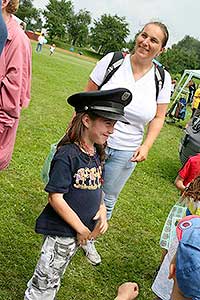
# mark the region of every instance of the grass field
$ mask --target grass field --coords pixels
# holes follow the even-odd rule
[[[22,112],[13,158],[9,169],[0,173],[0,300],[22,300],[26,284],[32,274],[39,255],[42,237],[34,233],[35,220],[47,202],[47,196],[40,178],[40,172],[51,143],[56,142],[63,134],[67,123],[70,119],[73,110],[66,103],[65,99],[71,94],[82,90],[95,63],[82,57],[74,56],[57,49],[54,55],[50,57],[47,45],[40,54],[35,53],[35,44],[33,44],[33,64],[32,99],[29,108]],[[125,281],[137,281],[141,288],[139,300],[150,300],[154,298],[151,289],[152,278],[160,259],[159,237],[166,217],[171,206],[178,198],[178,193],[173,184],[180,164],[178,156],[178,145],[182,132],[177,126],[166,124],[151,151],[147,161],[138,165],[133,175],[125,186],[117,204],[108,231],[97,243],[97,247],[102,256],[103,263],[97,267],[93,267],[89,264],[80,250],[71,263],[63,279],[61,288],[57,296],[57,300],[77,299],[82,300],[109,300],[114,299],[116,288],[119,284]]]

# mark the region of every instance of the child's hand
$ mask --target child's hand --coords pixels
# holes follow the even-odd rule
[[[85,225],[85,228],[84,226],[80,232],[77,232],[77,241],[79,245],[84,245],[86,244],[88,239],[90,239],[90,236],[91,232]]]
[[[172,260],[169,267],[169,272],[168,279],[173,279],[177,276],[175,275],[176,269],[176,255],[175,255]]]
[[[117,300],[131,300],[135,299],[138,295],[139,291],[139,289],[138,285],[134,282],[127,282],[123,284],[118,288]]]
[[[101,204],[99,209],[97,213],[93,219],[96,220],[98,220],[98,222],[95,228],[97,227],[99,231],[99,234],[103,234],[107,231],[108,227],[107,217],[106,215],[107,211],[104,203],[102,204]]]

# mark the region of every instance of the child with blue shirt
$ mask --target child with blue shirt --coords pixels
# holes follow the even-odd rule
[[[102,167],[104,159],[104,148],[109,135],[113,132],[114,125],[117,120],[126,121],[123,116],[124,112],[124,107],[130,103],[132,96],[129,90],[122,88],[111,90],[78,93],[68,98],[68,103],[75,108],[76,114],[69,126],[66,134],[59,143],[55,154],[52,161],[49,176],[49,181],[44,189],[48,194],[48,203],[36,221],[36,232],[44,235],[44,241],[41,252],[40,258],[36,267],[32,278],[28,283],[28,287],[25,293],[24,300],[54,300],[60,286],[60,281],[71,259],[76,252],[79,246],[84,245],[97,236],[104,233],[107,229],[106,210],[104,202],[102,200],[102,193],[101,186],[103,182],[102,173]]]

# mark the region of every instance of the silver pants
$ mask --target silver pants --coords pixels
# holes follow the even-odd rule
[[[76,252],[78,248],[78,246],[75,238],[71,237],[46,236],[41,251],[41,255],[34,272],[33,276],[30,280],[27,285],[27,289],[25,292],[24,300],[54,300],[57,292],[59,290],[61,278],[65,272],[66,269],[71,259]]]

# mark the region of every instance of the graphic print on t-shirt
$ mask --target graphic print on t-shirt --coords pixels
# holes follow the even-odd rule
[[[82,168],[78,169],[76,173],[74,175],[75,180],[74,187],[79,189],[96,190],[96,189],[101,187],[101,184],[102,170],[100,165],[97,169],[97,167],[88,168]]]

